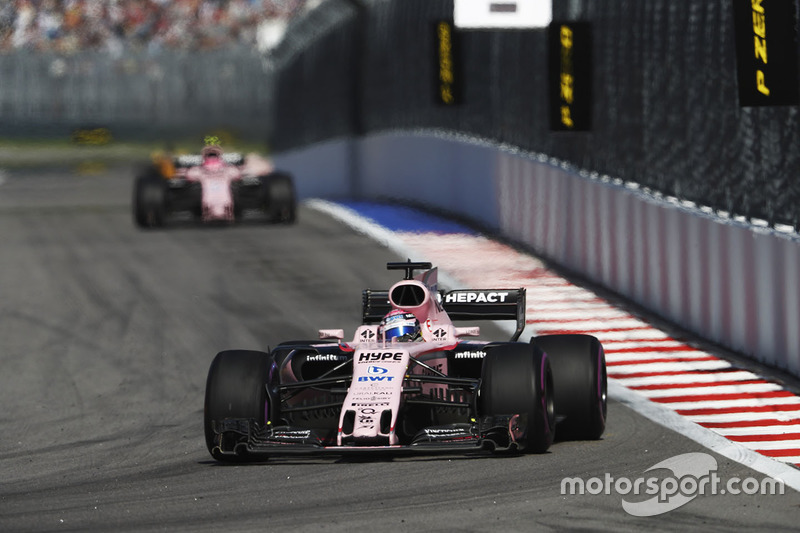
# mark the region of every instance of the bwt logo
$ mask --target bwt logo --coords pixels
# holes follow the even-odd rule
[[[402,359],[402,352],[367,352],[360,354],[359,361],[384,361],[388,360],[401,361]]]
[[[368,374],[384,374],[388,373],[388,369],[386,368],[375,366],[370,366],[368,369]]]
[[[362,376],[358,378],[358,382],[390,382],[394,380],[394,376]]]

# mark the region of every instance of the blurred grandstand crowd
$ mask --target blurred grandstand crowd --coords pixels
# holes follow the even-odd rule
[[[161,49],[212,49],[234,44],[241,44],[263,47],[269,38],[268,26],[272,23],[284,21],[321,0],[0,0],[0,53],[16,50],[49,51],[67,54],[87,50],[106,50],[113,54],[120,53],[130,46],[156,53]]]

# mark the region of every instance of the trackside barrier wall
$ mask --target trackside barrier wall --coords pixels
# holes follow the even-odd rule
[[[614,291],[692,332],[765,363],[800,376],[800,238],[795,234],[786,234],[726,219],[600,177],[581,174],[547,160],[474,141],[423,132],[392,132],[372,135],[359,140],[341,138],[278,154],[276,164],[296,174],[299,196],[354,197],[377,199],[389,197],[416,202],[423,200],[430,207],[468,218],[528,247],[540,255]],[[353,182],[353,173],[361,173],[362,179]]]
[[[554,40],[546,29],[441,31],[453,17],[453,0],[325,0],[306,16],[294,19],[284,40],[270,55],[275,71],[273,150],[281,152],[339,137],[359,137],[391,130],[437,130],[455,132],[551,156],[578,168],[605,174],[717,210],[766,221],[774,227],[800,226],[800,96],[781,98],[782,89],[800,91],[800,40],[795,37],[800,27],[800,0],[553,0],[553,37],[564,32],[576,39]],[[455,98],[447,106],[442,98],[443,88]],[[566,54],[565,41],[576,54]],[[740,100],[740,89],[751,96]],[[759,78],[767,84],[758,92]]]

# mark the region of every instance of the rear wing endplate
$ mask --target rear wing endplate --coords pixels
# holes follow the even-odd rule
[[[516,329],[511,341],[517,341],[525,327],[526,291],[525,287],[517,289],[460,289],[448,291],[438,290],[440,303],[452,321],[484,320],[516,320]],[[362,320],[364,324],[372,324],[377,323],[392,309],[388,297],[388,290],[379,290],[365,289],[362,294]]]

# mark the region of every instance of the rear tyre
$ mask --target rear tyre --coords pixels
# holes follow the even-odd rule
[[[289,224],[296,221],[296,212],[297,204],[295,191],[291,175],[280,172],[275,172],[262,179],[265,190],[265,207],[268,217],[271,222],[285,223]]]
[[[204,428],[207,447],[212,456],[219,461],[233,462],[246,460],[246,457],[223,455],[219,450],[233,451],[237,443],[245,438],[239,435],[217,435],[214,431],[214,422],[219,423],[226,419],[251,419],[263,425],[268,420],[269,405],[266,387],[270,363],[270,354],[258,351],[236,350],[219,352],[210,367],[206,384],[204,414]]]
[[[242,221],[244,213],[243,203],[243,193],[242,188],[240,183],[235,182],[231,184],[231,193],[233,205],[233,211],[234,221],[238,223]]]
[[[607,411],[607,378],[604,351],[602,345],[597,338],[589,335],[567,334],[569,335],[549,335],[532,338],[531,342],[549,355],[553,373],[555,410],[558,421],[557,427],[559,439],[594,440],[601,438],[605,428]]]
[[[488,348],[483,363],[479,406],[482,415],[504,415],[519,414],[527,417],[527,425],[523,430],[522,438],[518,440],[522,450],[527,453],[544,453],[553,442],[555,431],[554,407],[552,394],[553,386],[553,379],[548,357],[537,348],[524,344],[509,344]]]
[[[144,228],[164,227],[166,212],[167,191],[163,178],[151,175],[143,175],[136,178],[134,186],[134,194],[133,203],[134,219],[137,226]]]

